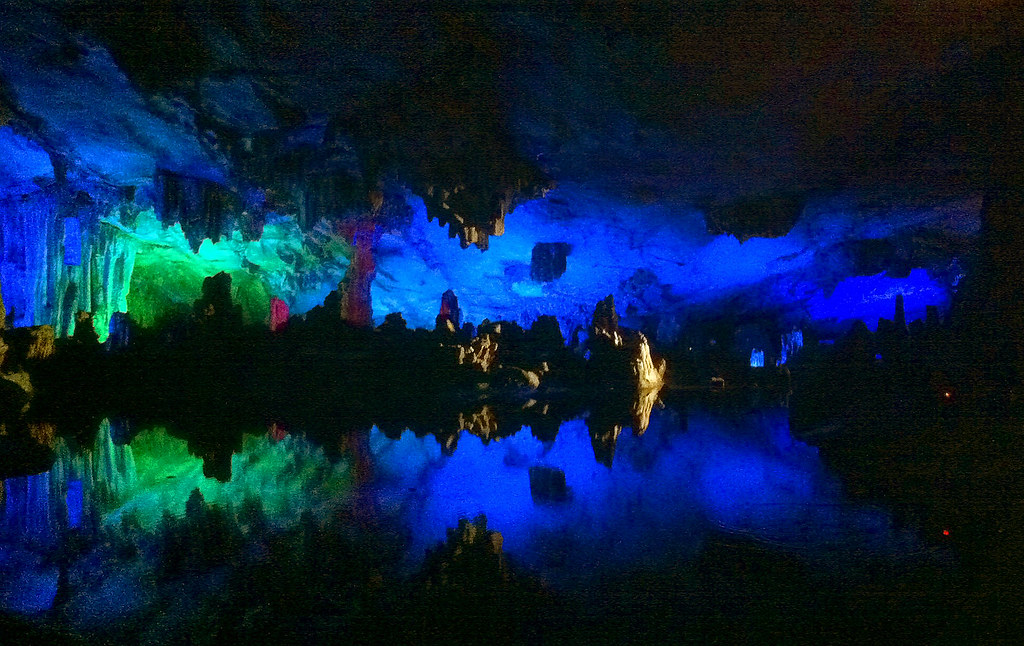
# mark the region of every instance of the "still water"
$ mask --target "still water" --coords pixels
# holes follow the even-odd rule
[[[5,610],[30,616],[58,605],[70,623],[93,626],[129,617],[161,594],[156,547],[168,523],[195,513],[197,494],[205,504],[225,509],[240,535],[256,531],[244,510],[259,506],[268,531],[284,529],[305,518],[372,517],[374,530],[393,533],[403,549],[394,570],[399,577],[416,571],[428,549],[437,545],[461,519],[485,516],[488,529],[502,533],[504,554],[519,569],[562,591],[585,589],[607,577],[674,566],[696,560],[710,541],[742,540],[798,560],[812,578],[841,584],[863,580],[876,571],[901,572],[945,558],[932,547],[925,547],[913,529],[901,526],[886,509],[850,502],[813,447],[791,437],[787,408],[765,408],[730,414],[694,404],[686,410],[656,409],[642,437],[625,428],[618,433],[610,466],[596,459],[595,442],[582,418],[562,422],[554,441],[542,442],[526,427],[508,438],[484,440],[464,431],[448,455],[432,435],[418,437],[409,431],[392,440],[375,428],[346,443],[351,449],[330,457],[300,433],[277,430],[247,436],[232,458],[232,479],[223,483],[204,476],[202,460],[190,453],[187,442],[159,428],[144,430],[123,445],[115,441],[118,427],[104,420],[91,445],[77,448],[58,438],[55,464],[49,472],[4,480],[0,534],[0,603]],[[94,550],[67,550],[70,540],[100,545]]]

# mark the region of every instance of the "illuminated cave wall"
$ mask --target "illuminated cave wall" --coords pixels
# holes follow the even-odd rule
[[[341,235],[311,245],[292,217],[270,215],[260,239],[245,241],[237,230],[215,243],[207,238],[194,253],[180,224],[165,227],[151,208],[141,211],[132,204],[117,203],[80,209],[78,216],[60,217],[59,200],[48,192],[37,191],[25,197],[10,196],[0,202],[0,244],[3,251],[0,273],[3,299],[14,326],[53,325],[59,337],[74,333],[74,314],[81,310],[95,313],[94,326],[104,341],[113,312],[128,312],[141,326],[152,326],[164,316],[189,310],[200,294],[203,278],[224,271],[232,275],[233,300],[241,305],[245,322],[260,325],[269,319],[270,297],[277,297],[301,314],[322,301],[345,273],[351,252]]]
[[[794,323],[813,321],[839,333],[854,319],[863,319],[873,330],[879,317],[893,318],[896,293],[905,293],[908,320],[924,317],[927,304],[946,312],[963,272],[956,254],[970,255],[980,224],[980,199],[953,200],[930,207],[895,207],[871,211],[857,206],[854,198],[810,201],[795,226],[785,236],[739,241],[735,236],[708,234],[702,212],[680,205],[634,205],[570,184],[515,209],[502,236],[492,238],[488,251],[462,250],[441,227],[429,222],[416,196],[409,197],[416,215],[406,230],[384,234],[378,245],[378,272],[373,287],[374,316],[379,323],[390,311],[402,311],[411,325],[432,327],[442,292],[453,289],[467,321],[511,320],[527,326],[540,314],[556,315],[565,334],[590,320],[595,302],[612,293],[625,322],[636,328],[656,324],[659,340],[672,342],[679,325],[717,307],[764,314]],[[538,243],[563,243],[568,250],[565,273],[547,282],[530,275],[533,250]]]
[[[412,326],[432,327],[442,293],[451,288],[457,296],[467,321],[512,320],[528,326],[540,314],[556,315],[566,335],[577,325],[586,325],[597,301],[612,293],[627,325],[653,328],[660,342],[672,342],[680,326],[717,302],[796,324],[813,320],[836,334],[856,318],[874,328],[879,318],[892,318],[897,292],[905,295],[908,321],[924,317],[927,305],[949,308],[980,225],[980,199],[961,199],[926,208],[894,207],[875,213],[857,212],[855,202],[810,203],[797,223],[785,236],[738,241],[733,235],[707,233],[702,212],[681,205],[631,205],[569,184],[514,210],[504,235],[492,237],[489,250],[462,249],[442,227],[428,221],[419,197],[406,196],[414,212],[408,224],[382,229],[374,248],[378,268],[371,289],[374,319],[378,325],[389,312],[400,311]],[[205,238],[195,251],[180,223],[165,227],[154,210],[126,202],[88,203],[82,193],[69,207],[47,191],[38,191],[26,199],[10,197],[4,201],[0,284],[15,325],[52,324],[59,335],[71,335],[77,310],[93,311],[103,339],[112,313],[126,310],[140,324],[151,327],[164,315],[187,310],[199,296],[203,278],[225,270],[232,276],[233,295],[249,324],[268,322],[271,296],[284,300],[293,314],[302,314],[321,302],[346,272],[353,251],[342,235],[325,225],[326,235],[302,231],[293,217],[269,213],[259,240],[246,240],[236,228],[216,242]],[[532,262],[536,245],[556,242],[566,253],[564,274],[540,281]],[[882,241],[882,252],[866,243]],[[59,217],[70,208],[77,216]]]

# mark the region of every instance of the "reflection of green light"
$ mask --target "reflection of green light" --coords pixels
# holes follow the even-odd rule
[[[122,515],[134,515],[146,529],[156,527],[165,511],[180,516],[192,491],[198,488],[207,502],[231,506],[236,509],[248,498],[259,499],[269,520],[288,521],[306,509],[315,509],[345,496],[352,486],[348,463],[331,464],[322,451],[302,438],[289,437],[274,444],[266,435],[245,437],[242,451],[232,456],[232,479],[224,484],[203,475],[201,459],[190,454],[185,440],[172,437],[163,429],[152,429],[139,434],[131,443],[137,473],[135,490],[131,497],[106,517],[107,522],[119,522]]]

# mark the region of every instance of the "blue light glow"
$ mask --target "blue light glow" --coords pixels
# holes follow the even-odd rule
[[[74,480],[69,482],[67,486],[66,503],[68,518],[68,526],[72,528],[77,528],[81,526],[84,506],[83,488],[81,480]]]
[[[870,276],[857,276],[844,279],[828,297],[822,291],[813,296],[807,307],[814,321],[825,321],[831,319],[841,323],[858,319],[863,320],[872,331],[876,330],[879,318],[892,320],[895,314],[896,294],[904,294],[907,321],[925,318],[927,305],[937,305],[942,309],[948,308],[950,298],[947,290],[924,269],[913,269],[906,278],[891,278],[884,272]]]
[[[63,247],[64,251],[64,265],[77,266],[81,264],[82,254],[82,245],[79,219],[74,217],[68,217],[63,219],[64,239]]]
[[[0,148],[3,152],[4,163],[0,166],[0,187],[9,190],[20,188],[31,190],[37,188],[31,184],[32,180],[39,178],[53,178],[53,168],[48,154],[39,146],[33,142],[15,133],[11,127],[3,126],[0,130]]]
[[[640,438],[622,432],[611,469],[597,462],[584,421],[564,422],[553,445],[546,446],[525,430],[511,437],[486,444],[464,431],[453,456],[443,457],[433,437],[417,438],[409,432],[393,442],[374,429],[370,444],[379,477],[374,487],[385,506],[402,509],[413,539],[412,557],[419,557],[461,519],[486,514],[489,527],[504,534],[504,549],[521,563],[562,581],[584,583],[607,566],[619,567],[655,560],[664,554],[695,555],[709,533],[723,530],[752,535],[803,551],[809,560],[825,563],[860,550],[877,548],[894,538],[885,532],[861,537],[862,524],[878,522],[872,514],[843,506],[835,483],[823,472],[816,450],[790,438],[785,413],[768,411],[736,423],[708,415],[691,414],[686,432],[680,432],[671,414],[655,411],[650,429]],[[536,504],[531,497],[529,479],[531,465],[562,469],[572,498],[562,505]]]

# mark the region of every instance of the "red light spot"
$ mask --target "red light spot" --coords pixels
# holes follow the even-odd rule
[[[948,529],[944,529],[941,533],[945,536],[949,536],[950,533]]]

